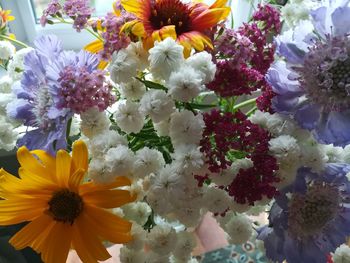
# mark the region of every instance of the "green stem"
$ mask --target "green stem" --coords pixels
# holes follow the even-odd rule
[[[4,39],[12,42],[16,44],[25,48],[26,48],[28,47],[29,46],[24,43],[18,40],[10,38],[10,37],[4,35],[0,35],[0,39]]]
[[[233,107],[233,111],[237,110],[243,107],[255,104],[256,103],[256,99],[258,98],[252,98],[254,99],[250,99],[242,102],[238,104]]]
[[[257,106],[255,106],[247,112],[246,115],[249,116],[257,110]]]
[[[102,41],[104,40],[100,37],[100,35],[96,33],[92,30],[89,28],[84,28],[84,29],[98,39]],[[62,23],[64,24],[68,24],[72,25],[74,23],[65,20],[62,18],[57,18],[59,22],[54,24]]]

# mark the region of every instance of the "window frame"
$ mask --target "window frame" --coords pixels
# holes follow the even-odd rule
[[[73,50],[79,50],[87,44],[96,39],[91,34],[84,30],[78,33],[73,29],[71,25],[63,24],[47,25],[44,27],[37,23],[34,12],[33,1],[31,0],[0,0],[0,4],[3,9],[12,10],[12,14],[17,18],[15,20],[10,22],[9,25],[11,32],[15,33],[16,37],[21,41],[30,45],[32,45],[36,37],[41,35],[54,34],[58,36],[62,42],[64,49]],[[242,23],[247,21],[253,10],[262,0],[231,0],[231,5],[233,17],[235,18],[234,27],[235,28],[239,27]],[[214,0],[210,0],[207,2],[214,2]]]
[[[15,20],[9,23],[9,27],[12,33],[14,33],[19,40],[32,45],[36,37],[43,35],[54,34],[58,36],[62,42],[64,49],[73,50],[80,50],[84,46],[94,40],[97,40],[91,34],[84,30],[79,33],[68,24],[63,24],[47,25],[44,27],[37,23],[34,12],[32,0],[0,0],[0,3],[3,9],[12,10],[12,15],[15,16]]]

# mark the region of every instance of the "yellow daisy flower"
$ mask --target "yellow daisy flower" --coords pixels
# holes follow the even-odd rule
[[[65,150],[58,150],[56,158],[41,150],[30,151],[25,147],[18,148],[17,157],[20,164],[18,179],[1,168],[0,173],[0,225],[11,225],[26,221],[30,222],[11,238],[9,242],[17,249],[22,249],[28,246],[32,247],[36,252],[41,253],[42,260],[47,263],[65,262],[70,248],[74,248],[82,261],[87,263],[100,261],[108,259],[110,255],[102,244],[101,240],[108,240],[114,243],[126,243],[132,239],[130,232],[131,228],[131,223],[113,214],[106,209],[117,207],[136,200],[128,191],[115,188],[132,184],[126,177],[118,177],[113,183],[97,185],[92,182],[83,182],[83,178],[88,168],[88,152],[85,143],[77,140],[73,145],[72,157]]]

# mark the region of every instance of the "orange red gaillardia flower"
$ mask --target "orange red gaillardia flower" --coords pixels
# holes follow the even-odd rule
[[[136,19],[128,22],[123,26],[122,31],[126,32],[130,32],[138,37],[142,38],[145,48],[149,48],[153,46],[154,41],[161,41],[168,37],[176,39],[178,43],[184,46],[184,52],[186,57],[190,54],[191,46],[198,51],[202,51],[207,46],[213,48],[210,38],[206,35],[206,31],[209,30],[219,22],[227,18],[230,12],[230,8],[226,6],[227,0],[218,0],[210,6],[203,3],[184,3],[180,0],[121,0],[121,4],[126,11],[135,15]]]
[[[129,191],[115,188],[132,184],[126,177],[119,177],[112,183],[99,185],[92,182],[83,182],[83,178],[88,168],[88,152],[85,143],[77,140],[73,145],[73,152],[71,157],[65,150],[58,150],[56,158],[41,150],[30,151],[25,147],[18,148],[17,157],[20,165],[18,178],[1,169],[0,174],[0,225],[9,225],[27,221],[29,223],[13,236],[9,242],[17,249],[22,249],[29,246],[42,255],[42,260],[47,263],[65,263],[70,248],[74,248],[83,262],[94,262],[105,260],[111,257],[100,240],[108,240],[114,243],[126,243],[132,239],[130,232],[131,228],[131,223],[106,210],[134,201],[135,197],[131,195]]]

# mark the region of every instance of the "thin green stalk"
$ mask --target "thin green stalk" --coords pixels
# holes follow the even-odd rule
[[[233,111],[237,110],[243,107],[255,104],[256,103],[256,99],[258,98],[252,98],[254,99],[250,99],[242,102],[238,104],[233,107]]]
[[[10,37],[4,35],[0,35],[0,39],[4,39],[12,42],[16,44],[25,48],[26,48],[28,47],[29,46],[24,43],[18,40],[10,38]]]
[[[104,40],[100,37],[100,35],[96,33],[92,30],[89,28],[84,28],[84,29],[98,39],[102,41]],[[59,22],[54,24],[62,23],[64,24],[68,24],[72,25],[74,23],[65,20],[62,18],[57,18]]]

